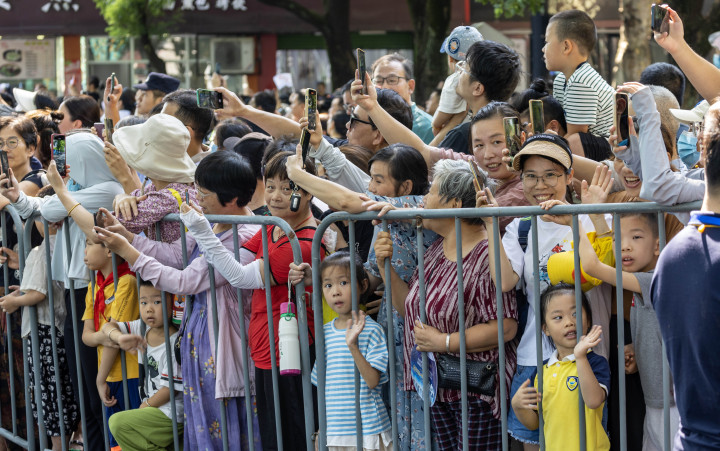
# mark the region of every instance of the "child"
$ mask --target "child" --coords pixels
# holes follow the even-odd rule
[[[587,61],[597,41],[596,29],[592,20],[585,12],[577,10],[567,10],[559,13],[550,18],[546,31],[546,43],[543,49],[547,70],[560,72],[555,78],[553,86],[553,95],[564,107],[567,124],[567,139],[574,154],[601,161],[611,155],[611,148],[607,140],[613,120],[614,98],[614,90]]]
[[[384,332],[381,326],[363,313],[352,311],[351,283],[355,283],[360,302],[367,293],[369,285],[368,277],[360,263],[356,264],[357,280],[352,281],[350,273],[351,262],[350,253],[341,251],[333,254],[324,259],[320,267],[323,292],[326,301],[339,317],[324,325],[325,342],[326,374],[325,398],[327,403],[327,449],[336,451],[356,449],[354,370],[356,365],[363,380],[360,385],[360,400],[362,416],[363,450],[392,450],[391,423],[385,406],[382,400],[380,384],[387,382],[388,351]],[[307,287],[310,282],[310,266],[305,263],[298,267],[292,264],[289,279],[296,284],[305,276]],[[311,376],[313,384],[317,384],[317,366]]]
[[[130,405],[126,406],[124,402],[121,363],[118,349],[102,346],[109,339],[102,331],[102,327],[111,319],[121,322],[135,320],[139,316],[135,273],[131,272],[127,263],[118,257],[117,289],[115,286],[112,261],[112,252],[103,244],[87,237],[85,251],[85,263],[88,269],[97,272],[93,289],[88,291],[86,298],[86,307],[83,317],[84,325],[82,340],[87,346],[97,347],[98,369],[97,378],[108,381],[104,398],[109,399],[114,396],[117,402],[113,403],[104,402],[108,418],[116,412],[136,408],[140,405],[138,379],[138,362],[136,356],[128,355],[126,359],[127,381]],[[111,448],[117,446],[115,439],[110,435]]]
[[[584,294],[582,298],[582,331],[590,331],[577,342],[576,301],[573,285],[563,283],[549,286],[541,296],[541,319],[543,332],[552,339],[556,349],[543,366],[543,393],[538,393],[536,375],[525,381],[512,399],[512,407],[518,419],[531,431],[539,427],[538,404],[542,399],[546,451],[579,449],[578,385],[585,404],[586,440],[588,450],[609,450],[610,444],[602,424],[603,409],[610,383],[610,369],[606,359],[590,350],[601,342],[602,328],[596,325],[589,330],[592,319],[589,303]],[[535,380],[534,387],[530,386],[531,380]]]
[[[630,324],[635,353],[635,358],[645,399],[646,409],[643,431],[643,450],[662,450],[664,438],[662,364],[663,351],[659,323],[650,299],[650,291],[653,274],[659,255],[659,233],[656,213],[628,213],[620,215],[622,260],[622,278],[623,288],[633,292],[633,300],[630,311]],[[587,274],[613,285],[617,284],[616,269],[599,261],[581,227],[580,232],[581,239],[579,250],[583,268]],[[671,437],[678,430],[680,416],[671,396],[670,416],[671,420]]]
[[[129,322],[115,323],[106,323],[101,330],[125,351],[141,350],[138,361],[143,361],[143,349],[147,356],[147,364],[146,373],[149,379],[146,389],[148,397],[144,399],[139,408],[116,413],[109,420],[109,428],[123,450],[144,449],[164,449],[173,446],[172,417],[172,406],[170,402],[170,388],[168,367],[172,364],[173,387],[175,391],[175,409],[180,441],[182,445],[183,423],[183,386],[180,366],[176,362],[173,346],[177,338],[177,329],[171,322],[167,322],[171,352],[169,363],[165,343],[164,326],[171,313],[172,298],[167,296],[167,309],[168,317],[163,317],[161,292],[148,281],[141,281],[139,291],[140,319]],[[106,403],[116,403],[115,399],[107,395],[107,384],[98,376],[97,386],[101,399]],[[145,324],[147,329],[143,337],[141,330],[141,322]],[[111,348],[106,347],[104,351],[106,357]]]

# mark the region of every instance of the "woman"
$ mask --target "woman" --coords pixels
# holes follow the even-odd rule
[[[220,428],[221,408],[227,408],[228,441],[232,450],[249,450],[249,440],[254,440],[255,449],[261,449],[256,414],[253,415],[253,430],[248,433],[245,403],[245,396],[252,396],[252,379],[245,382],[242,354],[247,355],[247,348],[242,341],[238,309],[238,300],[244,315],[246,328],[250,320],[250,294],[247,290],[239,300],[236,291],[219,273],[215,273],[215,291],[217,302],[218,330],[214,329],[208,264],[192,235],[187,235],[188,265],[183,270],[182,242],[164,243],[130,233],[118,220],[111,218],[113,224],[105,229],[98,228],[98,236],[130,264],[139,277],[150,281],[159,289],[188,295],[192,309],[182,320],[180,348],[182,376],[185,389],[183,401],[185,416],[183,439],[185,449],[221,450],[223,441]],[[255,178],[251,168],[241,157],[231,152],[216,152],[203,159],[199,164],[195,174],[200,208],[208,214],[252,216],[247,205],[253,195]],[[210,234],[228,253],[233,251],[232,224],[216,224]],[[245,224],[237,226],[239,243],[242,247],[259,231],[258,226]],[[240,250],[240,262],[249,263],[255,257],[248,252]]]
[[[455,218],[423,219],[423,226],[440,236],[424,254],[424,280],[420,281],[417,269],[407,284],[395,270],[391,270],[391,280],[384,280],[392,286],[392,302],[399,315],[407,319],[404,334],[404,374],[405,390],[414,390],[411,374],[411,352],[416,347],[420,351],[459,355],[459,336],[457,281],[457,246],[462,247],[465,313],[466,358],[475,361],[497,361],[499,355],[498,344],[498,321],[496,307],[496,287],[492,277],[491,261],[488,251],[488,232],[481,218],[468,218],[461,221],[462,242],[456,242]],[[461,421],[462,401],[459,390],[439,389],[435,405],[430,409],[439,450],[452,450],[461,448],[463,434],[467,433],[471,449],[495,449],[501,446],[500,408],[501,403],[499,377],[504,377],[509,386],[515,367],[515,344],[511,341],[517,330],[517,313],[514,293],[510,290],[502,295],[504,312],[503,324],[506,358],[505,367],[498,370],[495,396],[468,393],[468,417],[471,422],[468,431],[463,431]],[[476,193],[473,173],[468,163],[463,161],[443,160],[435,164],[433,183],[425,199],[425,209],[462,208],[475,208]],[[394,258],[392,240],[389,233],[379,232],[375,247],[378,265],[382,266],[386,258]],[[425,283],[427,317],[425,323],[420,322],[420,283]],[[479,171],[482,187],[491,184],[483,171]]]
[[[57,112],[46,109],[44,110],[34,110],[25,114],[25,117],[30,118],[34,123],[37,130],[38,138],[38,144],[36,148],[35,157],[40,163],[42,169],[47,169],[52,157],[52,148],[51,135],[59,133],[58,125],[63,117]],[[34,169],[40,169],[40,167]]]
[[[81,95],[79,96],[71,97],[63,101],[63,102],[57,110],[64,115],[59,124],[60,133],[66,134],[71,131],[83,128],[91,128],[95,123],[100,121],[101,113],[99,105],[95,99],[87,95]]]

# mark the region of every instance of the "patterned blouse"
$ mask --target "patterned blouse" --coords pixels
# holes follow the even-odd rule
[[[444,240],[440,237],[425,253],[425,272],[427,324],[436,328],[443,333],[459,332],[459,319],[457,288],[457,264],[445,257],[443,249]],[[497,319],[495,284],[490,277],[488,246],[487,240],[482,240],[463,260],[464,297],[465,303],[465,325],[466,329],[478,324],[486,323]],[[404,343],[404,368],[405,390],[414,390],[410,369],[410,359],[412,348],[416,346],[414,335],[414,320],[420,317],[420,306],[418,273],[416,269],[409,283],[410,290],[405,301],[406,316]],[[511,385],[516,365],[516,343],[512,341],[505,344],[506,364],[504,371],[507,387]],[[514,290],[503,294],[504,317],[517,319],[517,310]],[[499,380],[496,384],[496,395],[492,397],[468,392],[468,396],[480,398],[490,404],[497,419],[500,414],[500,387]],[[492,350],[467,354],[467,359],[477,361],[497,361],[500,353],[496,348]],[[438,389],[438,402],[455,402],[461,399],[460,390]]]
[[[197,204],[196,191],[193,184],[171,183],[161,190],[157,190],[151,181],[144,188],[144,193],[149,197],[137,204],[138,214],[135,218],[128,220],[118,214],[118,219],[129,232],[137,234],[144,232],[149,239],[156,240],[156,223],[161,220],[166,214],[179,213],[180,202],[177,196],[184,202],[185,191],[187,191],[192,202]],[[180,227],[182,223],[176,222],[159,224],[161,232],[161,242],[171,243],[181,238]],[[130,194],[139,198],[143,192],[138,189]]]

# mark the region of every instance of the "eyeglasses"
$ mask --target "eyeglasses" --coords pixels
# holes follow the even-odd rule
[[[205,193],[201,191],[197,184],[198,183],[194,183],[195,188],[196,192],[196,196],[200,199],[203,199],[215,193],[209,192],[211,193]]]
[[[408,78],[395,75],[391,75],[387,77],[383,77],[377,76],[372,79],[372,82],[376,85],[382,86],[385,82],[388,85],[393,86],[398,84],[400,79],[408,80]]]
[[[19,144],[19,139],[14,137],[10,138],[6,140],[0,139],[0,149],[6,148],[4,147],[7,146],[7,149],[12,149],[10,150],[17,148]]]
[[[523,174],[522,179],[525,186],[531,187],[536,186],[541,179],[546,187],[553,187],[557,185],[559,178],[563,175],[556,173],[548,173],[542,176],[538,176],[534,174]]]
[[[350,114],[350,128],[353,128],[355,122],[359,122],[364,124],[369,125],[374,128],[375,128],[374,124],[372,122],[363,120],[359,118],[354,114]]]
[[[455,67],[457,72],[458,71],[464,72],[470,74],[470,73],[467,67],[467,62],[464,60],[456,63]]]

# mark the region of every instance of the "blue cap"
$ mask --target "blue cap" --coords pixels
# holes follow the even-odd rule
[[[134,85],[133,88],[139,90],[158,90],[167,94],[177,90],[180,84],[179,80],[166,74],[161,73],[151,72],[148,75],[144,83]]]
[[[474,43],[484,40],[482,35],[474,26],[457,26],[444,41],[440,50],[441,53],[446,53],[455,59],[459,61],[465,60],[467,51]]]

